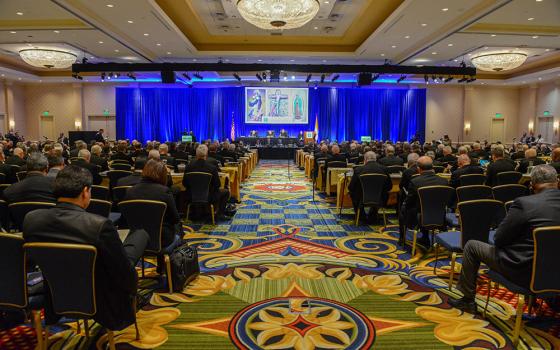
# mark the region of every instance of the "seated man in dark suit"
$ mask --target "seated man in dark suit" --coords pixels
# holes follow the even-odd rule
[[[457,159],[458,169],[452,172],[450,182],[450,186],[456,188],[460,186],[460,178],[462,175],[473,174],[483,174],[483,170],[480,166],[476,165],[472,165],[471,160],[467,154],[461,154]]]
[[[457,159],[452,153],[452,148],[449,146],[444,146],[442,152],[442,157],[441,157],[436,160],[441,164],[445,166],[448,165],[454,166],[457,161]]]
[[[414,228],[418,222],[418,216],[420,212],[420,200],[418,194],[418,189],[428,186],[447,186],[448,184],[447,180],[435,174],[433,167],[433,160],[427,156],[423,156],[418,159],[417,164],[418,176],[412,178],[406,192],[406,196],[403,201],[401,209],[399,213],[400,238],[400,242],[404,245],[405,236],[407,228]],[[423,232],[421,239],[417,242],[427,247],[430,247],[430,241],[427,232]]]
[[[386,166],[399,165],[403,166],[403,160],[401,157],[395,156],[395,149],[392,145],[387,145],[385,151],[385,157],[381,158],[378,162],[382,165]]]
[[[184,176],[182,182],[186,190],[187,196],[187,201],[190,202],[190,195],[192,186],[189,181],[189,179],[186,175],[192,172],[201,172],[208,173],[212,175],[210,182],[209,195],[209,202],[213,204],[218,213],[218,220],[229,219],[225,217],[225,208],[230,196],[229,190],[221,189],[221,185],[218,172],[216,167],[207,162],[208,150],[207,145],[200,145],[196,150],[196,160],[193,161],[186,167]]]
[[[504,152],[503,148],[499,147],[495,147],[492,151],[492,162],[487,166],[486,177],[486,185],[493,187],[498,184],[497,177],[499,173],[510,171],[515,171],[515,166],[513,162],[504,158]]]
[[[10,166],[12,165],[5,164],[5,156],[4,152],[0,152],[0,173],[1,173],[5,175],[4,182],[10,184],[16,182],[17,180],[14,170],[15,167]]]
[[[483,263],[509,280],[525,288],[529,287],[533,262],[534,245],[532,232],[536,227],[555,226],[560,225],[560,192],[558,188],[557,173],[554,168],[548,165],[538,165],[531,171],[531,184],[535,194],[517,198],[510,208],[505,219],[501,223],[496,232],[493,245],[475,240],[468,240],[463,249],[463,263],[461,273],[457,287],[464,295],[461,299],[449,299],[448,303],[452,306],[472,313],[476,312],[475,294],[479,267]]]
[[[321,144],[319,151],[314,154],[314,160],[313,177],[317,179],[320,163],[321,161],[325,162],[329,160],[332,156],[328,151],[328,146],[324,144],[322,146]]]
[[[402,173],[401,180],[399,184],[400,192],[405,195],[402,197],[403,201],[406,195],[404,190],[408,189],[411,179],[416,175],[418,175],[417,162],[420,156],[416,153],[410,153],[407,157],[407,162],[408,168]]]
[[[91,154],[90,163],[99,166],[99,168],[101,172],[106,171],[109,169],[107,160],[106,159],[102,157],[102,150],[101,146],[97,145],[93,145],[91,148]]]
[[[141,181],[142,175],[142,171],[147,161],[147,158],[143,157],[138,157],[135,162],[133,174],[120,178],[117,182],[117,186],[133,186],[137,184]]]
[[[54,194],[58,200],[56,207],[49,209],[41,209],[33,211],[26,215],[23,226],[23,236],[26,242],[50,242],[94,245],[97,249],[97,255],[95,281],[96,287],[97,313],[93,318],[103,326],[113,330],[120,330],[134,323],[135,318],[133,304],[137,290],[137,276],[135,265],[143,254],[149,239],[148,233],[142,230],[130,232],[122,244],[117,231],[110,219],[84,211],[90,204],[92,180],[91,174],[83,168],[75,166],[68,166],[59,172],[54,182]],[[49,307],[47,302],[46,312],[47,318],[56,317],[49,311]]]
[[[167,166],[174,167],[174,157],[170,156],[170,155],[168,152],[168,148],[167,144],[162,144],[159,146],[160,158]]]
[[[25,157],[25,153],[22,148],[16,147],[13,151],[13,155],[8,158],[5,163],[9,165],[15,165],[21,167],[25,166],[26,164]]]
[[[8,203],[25,202],[48,202],[52,203],[56,202],[52,187],[54,178],[47,176],[48,161],[45,156],[39,153],[32,153],[28,158],[26,165],[27,169],[27,174],[24,180],[15,183],[8,187],[4,192],[4,198]]]
[[[551,154],[551,161],[550,165],[556,169],[557,173],[559,173],[560,175],[560,147],[558,147],[554,149]]]
[[[207,161],[211,164],[219,169],[221,165],[222,167],[223,165],[223,159],[222,155],[218,154],[217,151],[217,146],[214,144],[210,144],[208,147],[208,156]]]
[[[251,130],[249,136],[250,137],[258,137],[258,133],[257,130]]]
[[[131,156],[128,154],[126,142],[121,141],[117,146],[117,152],[111,156],[111,161],[118,160],[123,160],[130,164],[130,165],[134,165]]]
[[[359,175],[370,174],[381,174],[386,176],[386,180],[383,186],[383,195],[381,199],[382,204],[386,203],[388,198],[388,194],[392,187],[392,182],[386,168],[376,162],[376,153],[369,151],[364,154],[364,165],[359,167],[355,167],[353,175],[348,186],[355,213],[360,209],[358,207],[362,199],[363,193]],[[368,222],[373,225],[376,221],[378,208],[371,207],[369,213]],[[366,218],[365,212],[361,211],[360,216]]]
[[[78,156],[79,159],[75,160],[72,164],[86,169],[92,174],[93,182],[94,185],[98,185],[102,183],[102,178],[99,174],[100,167],[91,163],[90,164],[91,153],[87,149],[83,149],[79,151]]]
[[[272,130],[268,130],[267,133],[267,135],[265,136],[270,137],[274,137],[275,135],[274,131]]]
[[[527,173],[529,166],[534,166],[538,165],[545,164],[545,161],[539,158],[537,158],[537,153],[536,149],[532,148],[531,148],[526,151],[525,152],[525,158],[521,160],[521,161],[517,170],[523,174]]]
[[[280,132],[279,137],[288,137],[288,133],[285,129],[281,129]]]

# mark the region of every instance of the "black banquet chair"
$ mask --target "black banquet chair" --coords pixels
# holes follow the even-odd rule
[[[109,188],[105,186],[96,185],[92,185],[91,190],[91,199],[108,200],[109,198]]]
[[[149,200],[127,200],[119,203],[119,209],[126,221],[131,231],[142,229],[146,231],[150,238],[148,245],[145,250],[144,255],[149,255],[162,256],[164,261],[168,285],[169,293],[173,293],[173,286],[172,281],[170,260],[169,256],[163,252],[164,247],[162,245],[163,222],[167,206],[165,202]],[[144,277],[144,256],[142,258],[142,277]]]
[[[476,240],[489,243],[490,230],[496,226],[498,221],[505,215],[505,209],[501,202],[491,199],[481,199],[479,200],[472,200],[458,203],[457,207],[459,212],[460,224],[460,231],[439,232],[435,237],[435,251],[434,274],[436,271],[438,260],[438,247],[442,246],[452,253],[448,287],[450,291],[452,287],[455,265],[457,254],[462,253],[464,245],[470,240]]]
[[[55,314],[78,320],[84,320],[85,335],[89,339],[89,325],[87,320],[93,318],[97,312],[95,274],[95,268],[97,257],[97,250],[94,246],[82,244],[52,243],[25,243],[24,247],[25,257],[29,257],[39,266],[45,279],[49,285],[51,305]],[[113,330],[107,330],[110,349],[115,349]],[[136,335],[138,340],[139,335],[137,330]]]
[[[529,194],[527,187],[517,184],[508,184],[504,185],[496,186],[492,188],[493,194],[495,199],[500,201],[504,203],[515,200],[517,197],[525,196]]]
[[[191,205],[198,206],[202,206],[209,207],[213,226],[215,223],[214,210],[214,206],[210,202],[209,191],[212,174],[203,172],[190,172],[185,174],[186,179],[187,178],[190,185],[190,189],[191,199],[187,206],[186,220],[190,219],[189,218],[190,210]]]
[[[497,181],[497,185],[515,184],[519,184],[520,181],[522,177],[522,173],[515,171],[506,171],[508,172],[504,172],[498,173],[496,177]]]
[[[126,163],[114,162],[109,166],[111,170],[116,170],[131,171],[132,168],[130,164]]]
[[[359,176],[362,189],[362,199],[358,206],[358,210],[356,212],[355,225],[358,226],[361,209],[367,207],[376,207],[382,209],[386,203],[382,203],[383,193],[385,181],[387,181],[387,176],[382,174],[363,174]],[[384,226],[387,226],[386,214],[384,209],[383,212]]]
[[[406,169],[406,167],[401,165],[392,165],[387,167],[387,170],[389,174],[394,174],[403,173]]]
[[[0,309],[7,310],[31,310],[33,325],[35,329],[37,337],[37,348],[43,350],[43,336],[40,310],[44,301],[42,296],[30,296],[28,289],[27,274],[23,248],[24,240],[20,235],[14,234],[0,233]]]
[[[113,200],[115,204],[117,204],[125,198],[126,194],[128,189],[132,187],[133,186],[117,186],[112,189],[113,196]]]
[[[112,203],[108,201],[104,200],[95,199],[91,199],[89,205],[86,209],[86,211],[90,213],[99,215],[108,218],[111,212]]]
[[[493,192],[491,187],[483,185],[470,185],[466,186],[461,186],[456,189],[457,196],[457,200],[459,203],[461,202],[482,199],[493,199]]]
[[[502,275],[493,270],[489,270],[487,274],[488,278],[488,292],[484,311],[485,316],[490,298],[491,281],[494,281],[503,286],[513,293],[519,295],[512,341],[515,348],[517,346],[522,326],[522,318],[525,302],[525,296],[529,295],[529,310],[531,310],[532,302],[535,296],[546,297],[557,297],[560,292],[560,274],[557,273],[556,269],[560,264],[560,255],[557,251],[557,247],[560,246],[560,226],[554,226],[550,227],[541,227],[533,230],[534,251],[531,278],[529,288],[518,285],[510,281]]]
[[[34,210],[41,209],[48,209],[53,207],[57,204],[46,202],[16,202],[8,205],[8,208],[11,220],[16,227],[17,231],[21,231],[22,229],[25,216],[30,212]]]
[[[132,171],[120,170],[110,170],[106,173],[109,179],[109,188],[112,189],[116,186],[119,179],[130,175],[134,173]]]
[[[482,185],[485,183],[486,179],[485,175],[481,174],[467,174],[459,176],[460,186],[478,185]]]

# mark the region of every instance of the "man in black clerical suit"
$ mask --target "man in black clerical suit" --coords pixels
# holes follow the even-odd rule
[[[192,186],[189,181],[189,179],[186,175],[192,172],[201,172],[208,173],[212,175],[210,182],[209,195],[209,201],[218,211],[218,216],[220,219],[224,219],[225,208],[230,196],[229,190],[220,189],[220,181],[218,171],[216,167],[207,162],[208,153],[208,149],[206,145],[200,145],[196,150],[196,159],[193,161],[186,167],[184,176],[182,182],[186,190],[187,200],[189,203],[191,199],[191,190]]]
[[[249,136],[252,137],[258,137],[258,131],[256,130],[251,130]]]
[[[452,172],[450,182],[450,186],[456,188],[460,186],[460,178],[462,175],[473,174],[483,174],[483,170],[480,166],[472,164],[469,156],[465,154],[461,154],[457,159],[458,169]]]
[[[395,149],[392,145],[387,145],[385,149],[385,157],[381,158],[378,162],[382,165],[386,166],[399,165],[403,166],[403,160],[401,157],[395,156]]]
[[[284,137],[282,138],[288,137],[288,133],[285,129],[281,129],[280,132],[279,137]]]
[[[95,134],[94,138],[95,142],[98,142],[105,143],[104,130],[105,129],[99,129],[99,131]]]
[[[20,167],[25,166],[26,163],[25,158],[25,153],[22,148],[16,147],[13,151],[13,155],[8,158],[5,163],[9,165],[16,165]]]
[[[81,149],[78,154],[79,159],[75,160],[72,164],[86,169],[92,174],[93,182],[94,185],[99,185],[102,181],[102,177],[99,175],[100,167],[94,164],[90,163],[91,153],[86,149]]]
[[[274,137],[275,135],[274,131],[272,130],[268,130],[267,133],[267,135],[265,136],[270,137]]]
[[[535,194],[517,198],[510,208],[505,219],[501,223],[496,232],[493,245],[482,241],[470,240],[466,243],[463,249],[463,259],[461,273],[457,287],[464,295],[461,299],[449,299],[449,305],[472,313],[476,312],[475,294],[479,267],[482,262],[491,269],[501,274],[507,279],[524,288],[529,288],[533,262],[534,244],[532,232],[537,227],[560,226],[560,192],[558,188],[557,173],[554,168],[548,165],[538,165],[531,171],[531,185]]]
[[[444,146],[442,152],[442,157],[438,158],[437,161],[442,164],[446,165],[450,165],[454,166],[456,163],[457,159],[452,153],[452,148],[449,146]]]
[[[386,203],[388,198],[388,194],[392,187],[392,181],[385,167],[376,162],[376,154],[371,151],[364,153],[364,166],[359,166],[354,168],[354,172],[348,187],[355,212],[359,211],[359,205],[363,197],[363,193],[359,175],[370,174],[381,174],[386,176],[386,180],[383,186],[382,204]],[[369,222],[373,223],[377,216],[378,208],[371,207],[369,214]],[[361,217],[366,218],[365,212],[361,212]]]
[[[143,157],[138,157],[135,161],[133,174],[120,178],[117,182],[117,186],[133,186],[137,184],[141,181],[142,175],[142,171],[147,161],[147,158]]]
[[[495,147],[492,151],[492,162],[487,166],[486,177],[486,185],[493,187],[494,186],[498,185],[497,176],[499,173],[511,171],[515,171],[515,167],[514,163],[510,160],[504,159],[504,152],[503,148],[499,147]]]
[[[58,201],[56,207],[32,211],[26,215],[23,225],[23,236],[26,242],[52,242],[94,245],[97,249],[97,259],[95,267],[95,275],[97,311],[92,318],[104,327],[113,330],[121,330],[134,323],[135,315],[133,305],[137,291],[137,276],[135,265],[143,254],[149,239],[147,232],[143,230],[131,231],[122,244],[118,233],[110,219],[84,211],[90,204],[92,180],[91,174],[83,168],[71,165],[60,171],[54,182],[54,194]],[[46,303],[45,313],[47,321],[56,322],[57,318],[50,308],[50,303]]]
[[[418,159],[417,163],[417,167],[419,175],[412,178],[408,187],[406,197],[405,197],[399,214],[400,236],[401,243],[404,243],[405,234],[407,228],[414,228],[418,221],[418,215],[420,211],[420,204],[418,193],[418,189],[429,186],[447,186],[448,184],[447,180],[435,174],[433,167],[433,160],[427,156],[423,156]],[[423,232],[422,238],[418,242],[428,247],[430,244],[429,238],[427,232]]]
[[[523,174],[527,173],[529,166],[534,166],[538,165],[545,164],[545,161],[539,158],[537,158],[537,153],[536,149],[532,148],[531,148],[525,151],[525,158],[521,160],[519,166],[517,170]]]
[[[111,156],[111,161],[119,160],[123,160],[130,164],[131,165],[133,165],[133,161],[131,157],[128,153],[126,142],[122,141],[117,145],[117,152]]]
[[[53,193],[53,177],[47,177],[48,159],[40,153],[34,152],[28,157],[26,165],[27,169],[27,175],[23,180],[13,184],[4,190],[4,198],[8,203],[27,202],[47,202],[54,203],[56,199]]]

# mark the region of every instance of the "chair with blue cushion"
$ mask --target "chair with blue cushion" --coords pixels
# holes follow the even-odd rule
[[[560,294],[560,275],[557,271],[558,266],[560,266],[560,255],[557,250],[560,245],[560,226],[535,228],[533,231],[534,253],[533,258],[533,265],[530,284],[528,287],[515,284],[502,275],[495,271],[491,270],[487,273],[488,279],[488,291],[484,314],[486,314],[490,296],[491,285],[491,281],[496,282],[519,296],[518,301],[515,323],[513,331],[513,345],[517,348],[522,325],[522,317],[525,301],[525,296],[529,295],[529,305],[532,305],[533,298],[537,296],[542,297],[553,297]]]
[[[452,285],[456,258],[458,254],[462,253],[464,245],[470,240],[476,240],[488,243],[490,229],[495,226],[498,218],[503,216],[504,208],[502,203],[498,201],[490,199],[482,199],[463,202],[458,203],[458,208],[460,220],[460,231],[451,231],[439,233],[435,236],[435,252],[434,273],[436,273],[438,258],[438,247],[442,246],[447,250],[452,253],[451,264],[449,279],[449,288],[451,291]]]

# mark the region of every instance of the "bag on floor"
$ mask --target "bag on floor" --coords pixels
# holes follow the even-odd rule
[[[170,256],[171,272],[174,292],[182,292],[186,285],[194,279],[199,274],[200,270],[198,262],[198,255],[196,249],[186,244],[174,249]]]

